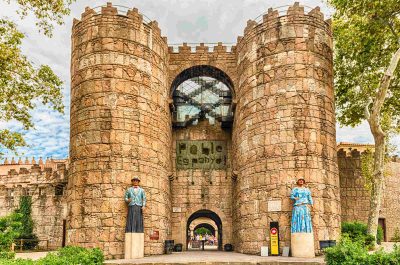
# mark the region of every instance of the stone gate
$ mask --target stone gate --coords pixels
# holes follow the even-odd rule
[[[281,247],[289,245],[291,205],[289,194],[297,178],[304,177],[312,190],[315,204],[312,212],[315,241],[338,238],[340,222],[340,200],[335,137],[335,125],[332,66],[332,38],[330,21],[325,21],[318,7],[306,12],[297,2],[283,14],[271,8],[265,13],[260,21],[249,20],[243,34],[230,49],[220,43],[211,48],[201,43],[193,49],[185,43],[176,49],[168,46],[167,38],[163,37],[156,21],[147,21],[136,9],[121,11],[109,4],[100,10],[87,8],[79,21],[74,19],[72,32],[70,165],[68,187],[67,244],[102,248],[108,258],[123,258],[124,230],[127,208],[123,200],[124,192],[133,176],[139,176],[148,196],[148,206],[145,210],[145,255],[163,254],[164,240],[171,239],[186,246],[188,233],[193,218],[214,218],[223,244],[231,243],[239,253],[260,253],[260,247],[268,244],[269,222],[278,221],[280,226]],[[149,237],[158,231],[159,238]],[[185,83],[192,88],[181,88]]]

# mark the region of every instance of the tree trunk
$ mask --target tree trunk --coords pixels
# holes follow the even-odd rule
[[[381,205],[381,201],[383,190],[384,176],[386,136],[382,129],[380,120],[381,116],[381,109],[384,103],[392,77],[400,59],[400,47],[393,56],[387,69],[381,81],[372,106],[371,112],[369,112],[369,103],[366,108],[366,117],[375,141],[374,164],[374,168],[370,201],[370,207],[368,223],[368,234],[373,235],[375,238],[377,232],[379,216]]]
[[[374,169],[370,197],[370,206],[368,222],[368,233],[376,237],[377,230],[378,226],[379,215],[381,207],[381,202],[383,190],[384,176],[383,171],[384,173],[384,167],[385,145],[385,136],[379,135],[374,135],[375,144],[374,161]]]

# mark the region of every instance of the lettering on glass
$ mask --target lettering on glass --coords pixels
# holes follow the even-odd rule
[[[227,159],[226,141],[185,141],[177,141],[176,156],[176,169],[226,169]]]

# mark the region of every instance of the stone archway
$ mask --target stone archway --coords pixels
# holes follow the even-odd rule
[[[208,223],[201,223],[197,225],[191,230],[194,231],[195,231],[200,228],[204,228],[210,231],[211,235],[215,236],[216,234],[216,230],[213,225],[212,225]]]
[[[222,221],[220,217],[214,212],[210,210],[205,209],[201,209],[191,214],[187,221],[187,231],[190,231],[190,226],[193,221],[199,218],[206,218],[210,219],[214,222],[217,227],[218,231],[218,250],[222,250],[223,242],[223,236]],[[188,234],[186,242],[186,247],[188,244],[190,238]]]
[[[206,76],[217,79],[227,85],[233,95],[234,93],[234,84],[231,78],[222,70],[214,66],[208,65],[196,65],[185,69],[177,75],[174,79],[171,84],[171,95],[180,84],[189,79],[195,77],[202,76]]]
[[[193,232],[199,227],[202,225],[210,230],[210,231],[213,230],[215,234],[213,235],[217,235],[218,233],[218,228],[213,220],[212,220],[208,218],[198,218],[194,220],[193,220],[190,226],[189,225],[189,229]],[[212,228],[209,227],[211,226]]]

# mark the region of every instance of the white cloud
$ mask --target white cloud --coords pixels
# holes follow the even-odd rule
[[[63,95],[64,93],[65,114],[63,115],[39,105],[32,114],[35,125],[35,130],[24,132],[29,148],[21,148],[17,151],[28,156],[43,157],[68,157],[69,129],[70,79],[70,38],[73,17],[79,19],[86,6],[94,7],[104,5],[111,0],[81,0],[74,3],[71,8],[71,15],[65,18],[65,25],[55,25],[53,38],[49,38],[38,32],[34,17],[29,16],[22,21],[15,12],[16,6],[3,3],[0,12],[0,17],[6,16],[14,20],[18,25],[19,29],[27,35],[23,42],[23,51],[36,65],[45,64],[49,65],[64,82]],[[119,1],[110,1],[115,5],[120,5],[130,7],[137,7],[139,11],[154,20],[158,20],[163,36],[168,36],[168,43],[197,42],[216,42],[235,43],[238,35],[243,35],[243,31],[248,19],[253,19],[267,11],[269,7],[274,7],[292,4],[291,0],[274,1],[270,0],[152,0],[141,1],[121,0]],[[338,141],[372,142],[372,138],[367,127],[363,125],[355,129],[344,128],[338,130]],[[311,7],[320,6],[322,11],[326,14],[331,14],[332,10],[327,7],[325,1],[307,0],[300,3]],[[0,122],[0,128],[8,128],[15,130],[22,131],[21,125],[13,121],[8,123]],[[400,137],[393,140],[400,146]]]

